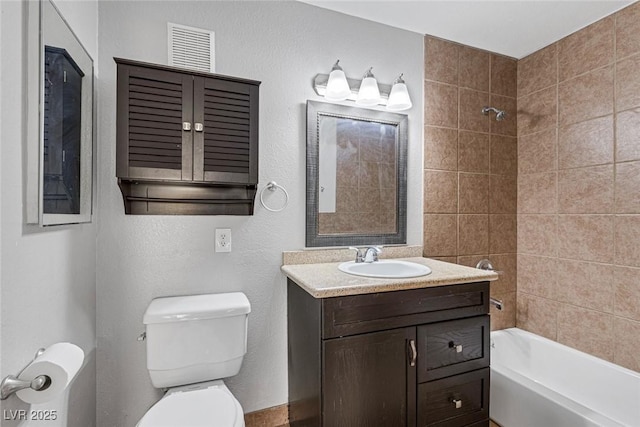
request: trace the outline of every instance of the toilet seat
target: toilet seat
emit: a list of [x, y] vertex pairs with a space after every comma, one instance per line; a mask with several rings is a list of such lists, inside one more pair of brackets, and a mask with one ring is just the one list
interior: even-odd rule
[[219, 380], [215, 381], [173, 388], [168, 391], [163, 398], [150, 408], [137, 425], [137, 427], [245, 427], [242, 407], [223, 382]]

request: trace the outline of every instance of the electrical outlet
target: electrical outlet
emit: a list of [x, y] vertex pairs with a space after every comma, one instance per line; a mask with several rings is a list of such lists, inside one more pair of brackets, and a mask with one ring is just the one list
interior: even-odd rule
[[215, 229], [215, 252], [231, 252], [232, 246], [231, 229], [228, 228], [224, 229]]

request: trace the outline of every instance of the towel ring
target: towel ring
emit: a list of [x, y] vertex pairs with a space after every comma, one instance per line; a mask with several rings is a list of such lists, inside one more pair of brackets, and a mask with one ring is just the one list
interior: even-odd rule
[[[270, 181], [260, 192], [260, 201], [263, 207], [267, 210], [273, 212], [279, 212], [283, 210], [287, 207], [289, 199], [289, 195], [285, 188], [278, 184], [274, 181]], [[285, 200], [283, 206], [278, 209], [274, 209], [267, 206], [264, 201], [263, 197], [265, 190], [269, 190], [274, 193], [278, 188], [283, 192], [285, 196]]]

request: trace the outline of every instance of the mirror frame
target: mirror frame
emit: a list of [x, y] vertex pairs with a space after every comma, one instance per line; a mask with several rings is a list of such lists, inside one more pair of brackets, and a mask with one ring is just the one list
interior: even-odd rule
[[[407, 226], [407, 158], [408, 136], [408, 115], [308, 100], [307, 105], [306, 177], [306, 247], [313, 247], [354, 246], [371, 245], [406, 244]], [[318, 197], [319, 163], [319, 125], [321, 116], [327, 116], [355, 120], [388, 124], [396, 127], [396, 160], [397, 164], [396, 219], [396, 232], [383, 234], [319, 234], [318, 213], [319, 201]]]
[[[38, 224], [42, 226], [84, 223], [92, 222], [93, 184], [94, 98], [94, 61], [68, 23], [51, 0], [28, 1], [28, 56], [27, 79], [28, 83], [27, 96], [27, 159], [25, 216], [27, 224]], [[56, 214], [44, 212], [44, 171], [44, 52], [46, 44], [60, 44], [81, 65], [84, 75], [82, 85], [81, 112], [80, 161], [80, 208], [78, 214]], [[57, 35], [53, 41], [50, 34], [53, 29], [44, 27], [47, 16], [51, 18], [50, 23], [56, 25]]]

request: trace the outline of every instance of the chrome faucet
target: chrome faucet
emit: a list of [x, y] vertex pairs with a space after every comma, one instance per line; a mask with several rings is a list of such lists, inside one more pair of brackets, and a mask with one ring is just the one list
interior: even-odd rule
[[372, 246], [365, 249], [361, 250], [355, 247], [349, 247], [349, 249], [356, 251], [356, 256], [355, 263], [370, 263], [378, 261], [378, 256], [382, 251], [382, 246]]

